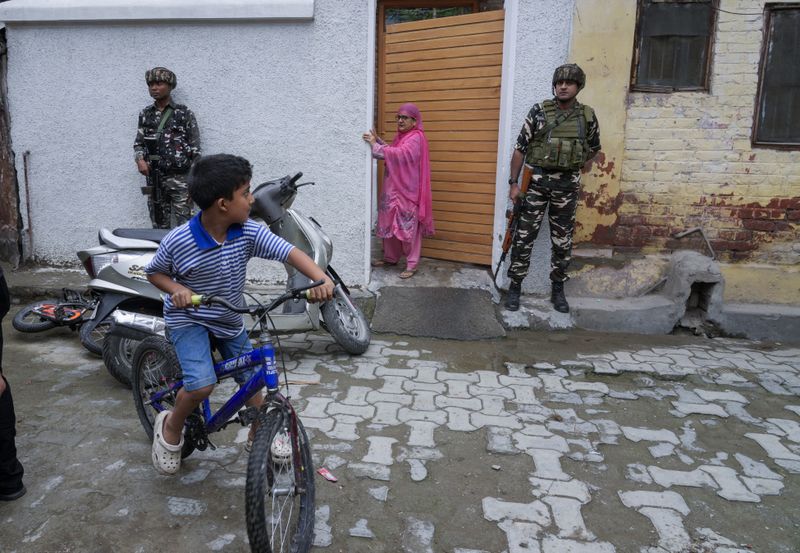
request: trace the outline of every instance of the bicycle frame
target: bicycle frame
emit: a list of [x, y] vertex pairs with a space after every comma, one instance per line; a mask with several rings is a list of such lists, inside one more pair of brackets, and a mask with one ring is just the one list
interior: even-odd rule
[[[285, 399], [278, 391], [279, 381], [275, 358], [274, 350], [271, 339], [267, 336], [266, 341], [263, 336], [259, 338], [259, 346], [250, 351], [233, 358], [223, 360], [214, 364], [214, 368], [218, 381], [229, 377], [242, 370], [258, 366], [256, 373], [235, 392], [216, 412], [212, 412], [209, 399], [204, 400], [201, 404], [205, 421], [205, 429], [208, 434], [221, 430], [245, 404], [248, 400], [262, 388], [266, 386], [268, 398], [276, 399], [285, 404]], [[179, 380], [166, 389], [153, 394], [150, 399], [150, 403], [160, 411], [165, 410], [160, 401], [165, 397], [175, 393], [183, 387], [183, 380]]]

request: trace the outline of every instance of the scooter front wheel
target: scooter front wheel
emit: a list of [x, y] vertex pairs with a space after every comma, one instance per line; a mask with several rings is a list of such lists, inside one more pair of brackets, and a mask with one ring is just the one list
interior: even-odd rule
[[335, 289], [333, 299], [321, 305], [321, 313], [327, 330], [344, 350], [353, 355], [359, 355], [365, 352], [370, 344], [371, 336], [370, 328], [365, 316], [343, 289], [338, 285]]

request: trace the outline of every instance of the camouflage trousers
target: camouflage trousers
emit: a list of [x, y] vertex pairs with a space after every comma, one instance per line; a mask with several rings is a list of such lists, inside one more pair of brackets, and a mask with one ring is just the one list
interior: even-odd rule
[[549, 204], [548, 220], [550, 227], [550, 236], [552, 248], [550, 280], [554, 282], [564, 282], [568, 280], [567, 269], [571, 259], [572, 241], [579, 190], [574, 178], [570, 178], [566, 186], [541, 186], [541, 184], [562, 184], [561, 182], [547, 183], [543, 181], [556, 179], [541, 175], [535, 175], [521, 205], [518, 226], [512, 242], [511, 259], [507, 275], [514, 283], [521, 283], [528, 273], [533, 245], [539, 231], [546, 210]]
[[192, 216], [193, 204], [188, 194], [188, 188], [186, 175], [174, 175], [167, 177], [162, 177], [160, 182], [161, 190], [161, 201], [158, 206], [148, 202], [151, 220], [154, 228], [159, 228], [154, 210], [158, 209], [161, 216], [160, 219], [163, 223], [160, 228], [174, 228], [188, 221]]

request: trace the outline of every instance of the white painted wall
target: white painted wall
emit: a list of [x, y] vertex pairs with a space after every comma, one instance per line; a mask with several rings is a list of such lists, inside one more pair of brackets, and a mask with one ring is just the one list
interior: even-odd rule
[[[339, 0], [316, 0], [313, 21], [142, 22], [31, 24], [8, 23], [8, 89], [13, 141], [20, 181], [23, 217], [26, 221], [22, 153], [30, 150], [29, 181], [34, 258], [49, 263], [74, 263], [76, 251], [96, 243], [97, 228], [149, 226], [145, 200], [139, 190], [144, 180], [135, 170], [132, 147], [139, 110], [151, 101], [144, 80], [144, 70], [159, 64], [171, 68], [179, 77], [174, 99], [189, 106], [197, 115], [204, 153], [228, 152], [244, 156], [254, 164], [254, 183], [300, 170], [318, 186], [303, 189], [294, 207], [315, 217], [334, 239], [334, 266], [348, 283], [359, 284], [365, 281], [369, 199], [365, 192], [365, 147], [360, 137], [372, 111], [368, 35], [371, 28], [369, 1], [348, 2], [345, 10]], [[259, 275], [266, 279], [281, 279], [281, 269]]]
[[[507, 21], [506, 32], [514, 32], [515, 40], [513, 45], [507, 43], [504, 54], [508, 72], [504, 66], [503, 91], [504, 96], [501, 114], [499, 166], [503, 170], [498, 172], [498, 200], [495, 213], [495, 238], [505, 231], [505, 214], [507, 201], [510, 158], [520, 129], [528, 112], [533, 104], [552, 97], [551, 79], [555, 68], [568, 61], [574, 0], [506, 0], [507, 17], [516, 17], [511, 21]], [[549, 293], [550, 253], [549, 226], [545, 218], [534, 247], [528, 276], [523, 284], [524, 292]], [[495, 264], [500, 256], [502, 241], [502, 235], [499, 240], [495, 240], [494, 259]], [[505, 275], [510, 257], [510, 252], [498, 278], [498, 282], [507, 281]]]
[[[313, 21], [240, 21], [101, 22], [7, 23], [9, 67], [8, 81], [13, 143], [20, 180], [23, 222], [27, 220], [22, 153], [30, 150], [28, 177], [33, 235], [32, 256], [46, 263], [75, 263], [75, 252], [96, 243], [97, 228], [147, 226], [149, 222], [132, 153], [138, 111], [151, 101], [143, 78], [145, 70], [156, 65], [168, 66], [179, 76], [174, 99], [189, 106], [198, 117], [204, 153], [226, 152], [246, 156], [255, 166], [254, 183], [300, 170], [319, 186], [303, 189], [294, 207], [317, 218], [335, 242], [334, 265], [349, 284], [366, 284], [368, 273], [371, 162], [360, 136], [373, 118], [375, 1], [315, 0]], [[508, 27], [514, 34], [506, 45], [495, 234], [503, 232], [509, 158], [519, 129], [532, 104], [550, 96], [551, 71], [568, 56], [573, 1], [554, 0], [507, 0]], [[550, 250], [546, 222], [535, 247], [530, 276], [524, 284], [527, 291], [547, 291]], [[283, 271], [259, 268], [254, 275], [263, 280], [281, 280]], [[164, 0], [169, 5], [188, 0]]]

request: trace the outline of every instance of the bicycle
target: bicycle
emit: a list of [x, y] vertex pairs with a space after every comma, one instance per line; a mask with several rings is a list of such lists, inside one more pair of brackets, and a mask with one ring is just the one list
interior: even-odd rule
[[[218, 304], [239, 313], [248, 313], [254, 316], [260, 329], [258, 344], [252, 351], [215, 363], [214, 368], [219, 382], [247, 368], [258, 367], [256, 373], [233, 394], [217, 411], [212, 413], [209, 400], [205, 400], [186, 421], [182, 458], [186, 458], [196, 449], [215, 448], [208, 436], [235, 422], [246, 426], [254, 422], [258, 424], [248, 462], [245, 492], [245, 508], [247, 531], [252, 551], [260, 553], [284, 552], [305, 553], [312, 546], [315, 514], [314, 470], [307, 434], [288, 398], [281, 393], [273, 343], [267, 325], [268, 313], [289, 299], [308, 299], [304, 292], [325, 282], [321, 280], [305, 286], [291, 289], [265, 306], [260, 304], [238, 307], [217, 296], [192, 296], [193, 305]], [[134, 400], [139, 418], [149, 438], [153, 440], [153, 424], [157, 414], [173, 405], [178, 392], [183, 385], [177, 356], [171, 344], [162, 336], [151, 336], [142, 341], [134, 353], [132, 379]], [[263, 387], [267, 390], [264, 403], [260, 410], [253, 407], [242, 408], [247, 400]], [[288, 391], [288, 382], [284, 365], [284, 383]]]
[[28, 333], [40, 332], [60, 326], [68, 326], [72, 330], [79, 328], [89, 317], [97, 305], [97, 298], [90, 294], [84, 295], [77, 291], [66, 288], [62, 288], [62, 299], [46, 299], [31, 303], [20, 309], [12, 319], [12, 326], [18, 331]]

